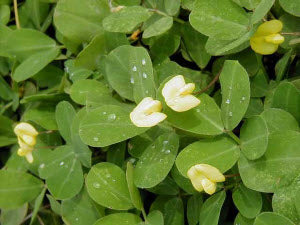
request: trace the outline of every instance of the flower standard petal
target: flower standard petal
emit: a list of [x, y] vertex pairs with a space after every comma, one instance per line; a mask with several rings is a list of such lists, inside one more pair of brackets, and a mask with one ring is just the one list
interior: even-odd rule
[[199, 165], [195, 165], [196, 170], [200, 173], [204, 175], [205, 177], [214, 182], [223, 182], [225, 181], [225, 177], [217, 168], [207, 164], [197, 164]]

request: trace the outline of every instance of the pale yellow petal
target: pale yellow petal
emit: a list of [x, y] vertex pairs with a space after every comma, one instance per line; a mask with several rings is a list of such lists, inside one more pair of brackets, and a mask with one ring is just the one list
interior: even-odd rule
[[187, 84], [179, 90], [180, 95], [187, 95], [192, 93], [195, 88], [195, 84], [193, 83], [189, 83]]
[[207, 164], [197, 164], [199, 165], [195, 165], [195, 169], [200, 173], [204, 175], [205, 177], [213, 182], [223, 182], [225, 181], [225, 177], [217, 168]]
[[179, 90], [185, 86], [185, 81], [183, 76], [181, 75], [177, 75], [168, 81], [164, 86], [162, 90], [162, 94], [166, 101], [169, 99], [173, 98], [179, 95]]
[[24, 156], [26, 157], [26, 158], [29, 163], [33, 163], [34, 159], [33, 158], [32, 152], [30, 152]]
[[199, 105], [200, 104], [200, 100], [194, 96], [192, 95], [186, 95], [182, 96], [179, 96], [173, 99], [166, 101], [166, 104], [173, 110], [178, 112], [182, 112], [187, 111]]
[[166, 114], [158, 112], [151, 113], [150, 115], [138, 114], [132, 112], [131, 114], [130, 112], [130, 118], [133, 124], [138, 127], [152, 127], [156, 125], [161, 122], [167, 118]]
[[270, 43], [265, 41], [265, 37], [252, 37], [250, 40], [250, 44], [252, 49], [257, 53], [264, 55], [268, 55], [272, 54], [276, 52], [278, 48], [278, 44], [276, 44]]
[[193, 186], [196, 190], [200, 192], [203, 191], [202, 180], [202, 179], [206, 178], [204, 176], [200, 174], [196, 171], [195, 167], [192, 167], [188, 170], [187, 175], [191, 182]]
[[38, 133], [34, 127], [30, 124], [28, 123], [22, 122], [18, 124], [17, 125], [14, 129], [14, 131], [17, 136], [21, 136], [25, 134], [25, 135], [36, 136], [38, 135]]
[[283, 26], [282, 22], [279, 20], [270, 20], [272, 21], [267, 21], [260, 25], [254, 35], [255, 36], [266, 36], [271, 34], [275, 34], [280, 32], [282, 30]]
[[265, 41], [269, 43], [277, 44], [278, 45], [284, 42], [284, 40], [285, 40], [283, 36], [279, 34], [270, 34], [272, 35], [265, 36]]
[[201, 183], [205, 192], [211, 195], [215, 193], [216, 189], [216, 183], [211, 181], [210, 180], [205, 178], [206, 179], [202, 179]]

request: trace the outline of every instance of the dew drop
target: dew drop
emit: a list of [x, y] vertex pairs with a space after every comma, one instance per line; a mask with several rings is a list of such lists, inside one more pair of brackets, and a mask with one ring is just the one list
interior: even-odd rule
[[77, 221], [80, 219], [76, 218], [74, 219]]
[[199, 113], [200, 111], [200, 109], [195, 110]]
[[226, 104], [229, 104], [230, 102], [230, 100], [228, 98], [226, 101]]
[[116, 182], [116, 180], [114, 179], [111, 181]]
[[137, 67], [135, 66], [133, 66], [132, 70], [135, 71], [137, 71]]
[[110, 121], [114, 121], [116, 119], [116, 115], [114, 114], [110, 114], [108, 117], [109, 122]]
[[64, 164], [63, 160], [62, 163], [61, 161], [59, 165], [61, 166], [65, 165]]
[[109, 174], [107, 174], [106, 177], [109, 178], [112, 176]]
[[163, 141], [164, 146], [165, 145], [169, 143], [166, 139], [165, 141]]
[[93, 182], [93, 187], [96, 188], [100, 188], [100, 184], [96, 182], [94, 184]]
[[104, 115], [105, 115], [108, 113], [106, 112], [101, 113]]
[[171, 151], [170, 150], [166, 150], [165, 153], [165, 154], [169, 154]]
[[132, 84], [134, 84], [134, 79], [135, 78], [131, 77], [130, 82]]
[[142, 74], [143, 78], [147, 78], [147, 74], [145, 73]]
[[146, 65], [146, 60], [144, 59], [142, 59], [142, 65]]
[[229, 112], [229, 116], [232, 117], [233, 113], [231, 112]]
[[41, 163], [39, 167], [40, 167], [42, 170], [45, 166], [44, 162], [42, 165]]
[[97, 142], [99, 140], [98, 137], [94, 137], [93, 140]]
[[241, 100], [244, 101], [246, 98], [243, 96]]
[[147, 94], [150, 92], [147, 90], [144, 92]]

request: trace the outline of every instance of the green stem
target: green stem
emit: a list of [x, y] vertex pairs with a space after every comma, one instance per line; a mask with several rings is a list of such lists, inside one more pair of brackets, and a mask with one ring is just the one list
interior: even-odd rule
[[14, 9], [15, 19], [17, 29], [20, 29], [21, 28], [19, 20], [18, 7], [18, 5], [17, 0], [15, 0], [13, 1], [14, 5]]
[[145, 223], [146, 222], [147, 224], [147, 216], [145, 211], [143, 207], [141, 210]]
[[300, 32], [283, 32], [280, 34], [285, 35], [296, 36], [300, 36]]
[[235, 141], [240, 145], [241, 143], [240, 139], [231, 131], [226, 131], [227, 134]]

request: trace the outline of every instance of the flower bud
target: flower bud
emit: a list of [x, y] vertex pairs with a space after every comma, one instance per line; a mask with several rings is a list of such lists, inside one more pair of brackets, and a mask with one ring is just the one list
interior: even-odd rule
[[162, 94], [168, 106], [175, 111], [180, 112], [188, 111], [189, 110], [199, 105], [200, 104], [200, 100], [191, 94], [195, 88], [195, 84], [194, 83], [190, 83], [186, 84], [183, 76], [181, 75], [177, 75], [168, 81], [164, 86], [162, 90]]
[[146, 97], [138, 104], [130, 114], [130, 118], [133, 123], [134, 124], [138, 127], [151, 127], [156, 125], [166, 119], [167, 116], [163, 113], [161, 113], [162, 107], [162, 105], [160, 101], [156, 100], [154, 100], [150, 97]]

